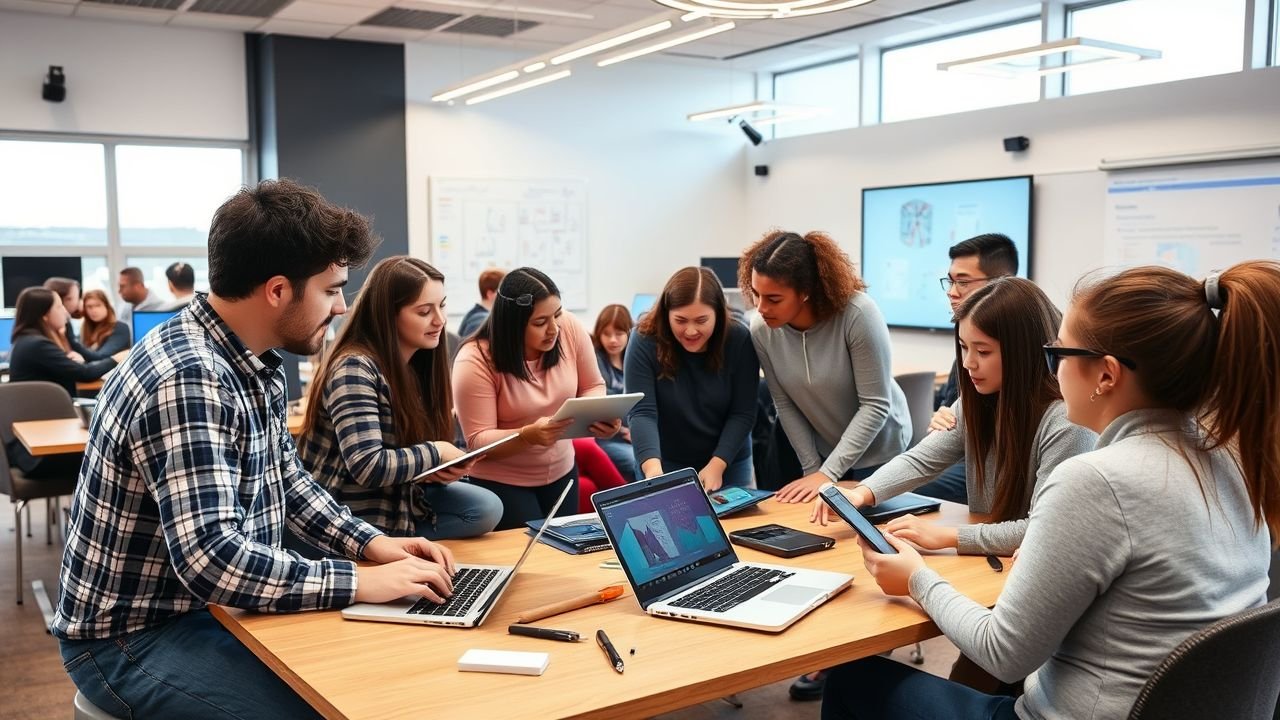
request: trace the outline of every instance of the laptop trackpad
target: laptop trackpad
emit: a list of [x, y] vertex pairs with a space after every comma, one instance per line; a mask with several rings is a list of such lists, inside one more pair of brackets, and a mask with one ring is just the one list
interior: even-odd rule
[[824, 594], [822, 589], [792, 585], [783, 585], [761, 596], [761, 599], [776, 602], [793, 605], [806, 605], [810, 603], [816, 598]]

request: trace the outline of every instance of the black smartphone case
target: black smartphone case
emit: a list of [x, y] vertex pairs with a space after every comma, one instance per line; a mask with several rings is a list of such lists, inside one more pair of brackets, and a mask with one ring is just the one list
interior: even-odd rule
[[775, 524], [770, 524], [737, 531], [729, 533], [731, 543], [754, 549], [776, 556], [788, 558], [828, 549], [834, 546], [835, 540], [827, 537], [788, 528]]

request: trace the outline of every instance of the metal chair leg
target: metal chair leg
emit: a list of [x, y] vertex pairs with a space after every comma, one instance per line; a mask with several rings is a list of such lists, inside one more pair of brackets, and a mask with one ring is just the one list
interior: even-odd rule
[[721, 700], [729, 704], [737, 709], [741, 709], [745, 706], [739, 699], [735, 693], [721, 698]]
[[25, 500], [14, 504], [15, 519], [16, 571], [16, 582], [17, 604], [23, 604], [23, 569], [22, 546], [22, 512], [27, 503]]
[[910, 660], [913, 664], [920, 665], [924, 663], [924, 658], [921, 643], [916, 643], [909, 656]]
[[25, 501], [23, 504], [25, 508], [26, 512], [26, 535], [28, 538], [32, 537], [31, 526], [32, 525], [30, 511], [30, 506]]

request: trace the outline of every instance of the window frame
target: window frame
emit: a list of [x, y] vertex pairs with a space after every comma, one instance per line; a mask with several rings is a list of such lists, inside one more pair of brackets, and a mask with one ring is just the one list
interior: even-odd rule
[[[854, 88], [855, 99], [861, 98], [861, 66], [862, 58], [860, 52], [854, 51], [853, 53], [835, 58], [811, 63], [805, 65], [778, 71], [770, 72], [770, 97], [777, 103], [777, 81], [779, 76], [803, 72], [841, 63], [855, 61], [859, 62], [858, 87]], [[839, 130], [855, 129], [863, 126], [861, 119], [860, 103], [855, 112], [855, 124], [849, 127], [839, 128]], [[770, 139], [777, 139], [777, 124], [770, 126]], [[802, 133], [796, 136], [804, 135], [808, 133]]]

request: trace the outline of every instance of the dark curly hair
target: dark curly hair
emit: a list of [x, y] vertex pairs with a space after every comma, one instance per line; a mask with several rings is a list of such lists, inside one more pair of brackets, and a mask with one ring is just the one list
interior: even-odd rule
[[828, 234], [818, 231], [812, 231], [802, 236], [796, 233], [774, 229], [746, 249], [739, 263], [739, 286], [745, 296], [755, 302], [755, 296], [751, 289], [751, 276], [752, 270], [785, 284], [808, 298], [815, 319], [820, 321], [839, 313], [857, 293], [866, 289], [867, 285], [857, 274], [848, 256]]

